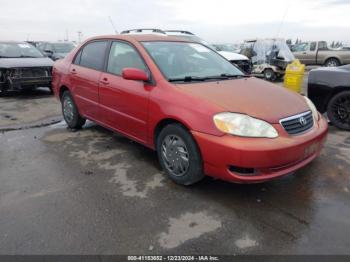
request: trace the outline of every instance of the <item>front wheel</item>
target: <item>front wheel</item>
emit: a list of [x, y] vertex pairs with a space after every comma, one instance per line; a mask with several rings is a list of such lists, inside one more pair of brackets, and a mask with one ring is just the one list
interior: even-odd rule
[[159, 161], [163, 169], [166, 173], [175, 183], [183, 185], [190, 185], [196, 183], [204, 178], [203, 167], [201, 156], [198, 147], [191, 134], [180, 124], [171, 124], [163, 128], [157, 138], [157, 152]]
[[350, 91], [346, 91], [339, 93], [332, 97], [327, 107], [327, 114], [330, 121], [335, 126], [341, 129], [350, 131]]
[[62, 106], [62, 111], [64, 119], [68, 126], [72, 129], [79, 129], [85, 124], [86, 120], [85, 118], [81, 117], [79, 113], [76, 105], [74, 101], [72, 96], [69, 91], [65, 91], [62, 96], [61, 102]]
[[269, 81], [274, 81], [276, 79], [276, 75], [274, 71], [271, 69], [265, 69], [264, 72], [264, 78]]

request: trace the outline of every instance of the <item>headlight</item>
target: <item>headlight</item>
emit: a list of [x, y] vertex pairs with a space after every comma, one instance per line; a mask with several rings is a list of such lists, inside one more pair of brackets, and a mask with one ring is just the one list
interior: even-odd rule
[[305, 96], [304, 97], [305, 99], [307, 104], [311, 111], [314, 119], [316, 121], [320, 120], [319, 119], [319, 114], [315, 106], [311, 100]]
[[279, 136], [276, 130], [273, 126], [266, 122], [243, 114], [233, 113], [225, 112], [227, 113], [220, 113], [214, 116], [213, 120], [216, 126], [220, 131], [234, 135], [246, 137], [258, 137], [275, 138]]

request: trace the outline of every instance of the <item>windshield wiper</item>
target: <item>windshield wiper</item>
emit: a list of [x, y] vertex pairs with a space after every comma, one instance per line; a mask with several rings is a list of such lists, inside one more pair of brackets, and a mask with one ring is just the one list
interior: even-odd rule
[[222, 75], [218, 76], [212, 76], [202, 77], [190, 76], [186, 76], [182, 78], [171, 78], [167, 80], [170, 82], [188, 82], [199, 81], [216, 80], [222, 80], [229, 79], [229, 77], [227, 76]]
[[216, 76], [196, 77], [198, 76], [187, 76], [180, 78], [171, 78], [167, 80], [170, 82], [188, 82], [199, 81], [218, 80], [225, 80], [233, 78], [240, 78], [249, 77], [249, 75], [239, 75], [229, 74], [223, 73], [223, 74]]
[[22, 55], [18, 57], [21, 58], [39, 58], [41, 57], [31, 56], [26, 55]]

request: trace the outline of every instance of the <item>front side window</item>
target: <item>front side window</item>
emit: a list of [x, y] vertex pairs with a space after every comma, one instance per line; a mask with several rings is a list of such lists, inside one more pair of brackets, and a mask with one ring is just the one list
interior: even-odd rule
[[78, 63], [82, 66], [97, 70], [102, 71], [104, 63], [105, 53], [107, 45], [107, 41], [96, 41], [94, 42], [88, 43], [88, 44], [84, 46], [82, 52], [81, 50], [80, 63]]
[[121, 75], [124, 68], [136, 68], [142, 70], [146, 72], [148, 71], [142, 59], [138, 53], [131, 45], [121, 42], [113, 42], [111, 48], [108, 61], [107, 72], [118, 75]]
[[316, 49], [316, 42], [311, 42], [310, 47], [310, 51], [315, 51]]
[[206, 78], [225, 75], [241, 76], [244, 74], [228, 61], [209, 48], [199, 43], [175, 42], [160, 42], [143, 42], [143, 45], [155, 62], [164, 75], [168, 80], [191, 77], [194, 78]]

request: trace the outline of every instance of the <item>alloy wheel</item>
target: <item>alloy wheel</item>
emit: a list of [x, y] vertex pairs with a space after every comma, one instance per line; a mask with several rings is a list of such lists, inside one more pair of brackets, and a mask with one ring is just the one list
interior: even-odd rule
[[331, 109], [336, 120], [343, 124], [348, 125], [350, 125], [350, 95], [343, 95], [345, 96], [341, 96], [336, 100], [334, 102], [331, 106]]

